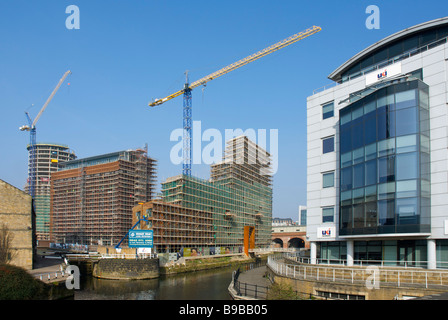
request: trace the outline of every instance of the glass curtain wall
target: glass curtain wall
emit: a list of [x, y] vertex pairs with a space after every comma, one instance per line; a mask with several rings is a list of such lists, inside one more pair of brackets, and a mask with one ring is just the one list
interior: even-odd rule
[[383, 66], [387, 65], [391, 59], [396, 59], [402, 55], [409, 53], [421, 52], [415, 49], [419, 48], [424, 49], [424, 46], [431, 44], [433, 46], [446, 43], [446, 38], [448, 35], [448, 26], [440, 27], [410, 35], [400, 39], [389, 45], [379, 49], [373, 52], [360, 61], [355, 64], [348, 70], [342, 74], [342, 82], [348, 81], [350, 77], [355, 77], [361, 75], [362, 72], [373, 70], [373, 66], [380, 64]]
[[430, 167], [429, 144], [429, 109], [428, 86], [418, 79], [390, 85], [382, 88], [340, 110], [340, 230], [339, 235], [385, 234], [396, 233], [423, 233], [430, 232]]

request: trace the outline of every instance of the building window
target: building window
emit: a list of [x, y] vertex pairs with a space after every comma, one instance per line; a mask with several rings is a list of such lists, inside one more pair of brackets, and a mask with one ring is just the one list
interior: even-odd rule
[[387, 157], [383, 157], [378, 159], [378, 168], [379, 180], [378, 178], [379, 183], [390, 182], [395, 181], [395, 156], [391, 156]]
[[326, 138], [325, 137], [322, 141], [323, 145], [323, 151], [324, 155], [326, 153], [333, 152], [334, 150], [334, 136]]
[[323, 173], [322, 178], [323, 176], [323, 188], [335, 187], [334, 186], [334, 172], [326, 172], [328, 173]]
[[301, 217], [300, 215], [300, 225], [306, 225], [307, 223], [307, 209], [302, 209], [300, 213]]
[[323, 119], [326, 119], [334, 116], [334, 105], [333, 101], [322, 106], [322, 111]]
[[347, 235], [427, 232], [430, 227], [430, 207], [425, 204], [430, 195], [430, 178], [429, 129], [421, 124], [428, 120], [428, 87], [418, 79], [384, 87], [356, 101], [339, 111], [339, 125], [340, 163], [339, 198], [340, 214], [339, 235]]
[[334, 222], [334, 207], [324, 207], [326, 208], [322, 208], [322, 221], [323, 223], [330, 222]]

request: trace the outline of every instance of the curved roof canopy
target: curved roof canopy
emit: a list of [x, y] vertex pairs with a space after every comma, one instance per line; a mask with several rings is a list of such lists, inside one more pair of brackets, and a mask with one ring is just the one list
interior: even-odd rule
[[363, 50], [348, 60], [329, 75], [328, 78], [334, 81], [339, 82], [343, 81], [344, 76], [354, 74], [364, 69], [388, 60], [410, 51], [446, 37], [448, 36], [448, 17], [444, 17], [413, 26], [393, 34], [377, 42]]

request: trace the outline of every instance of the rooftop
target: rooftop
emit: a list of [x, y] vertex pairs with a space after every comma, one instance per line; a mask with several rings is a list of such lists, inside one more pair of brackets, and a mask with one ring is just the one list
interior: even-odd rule
[[[412, 50], [420, 46], [423, 46], [447, 36], [448, 32], [448, 17], [444, 17], [419, 24], [405, 29], [395, 33], [373, 44], [352, 57], [340, 66], [327, 77], [336, 82], [341, 82], [344, 74], [361, 62], [363, 62], [365, 67], [370, 67], [371, 65], [380, 63], [382, 61], [374, 61], [374, 55], [387, 48], [398, 45], [401, 40], [406, 40], [415, 35], [420, 34], [423, 39], [417, 42], [418, 44], [414, 45], [415, 42], [409, 44], [409, 48], [403, 46], [402, 50], [406, 51], [405, 49]], [[435, 29], [441, 30], [434, 39], [432, 34]], [[382, 59], [384, 60], [392, 59], [394, 57], [390, 56]], [[372, 62], [370, 65], [368, 59], [372, 58]], [[398, 55], [403, 54], [397, 49]], [[360, 65], [360, 69], [362, 69], [363, 65]]]

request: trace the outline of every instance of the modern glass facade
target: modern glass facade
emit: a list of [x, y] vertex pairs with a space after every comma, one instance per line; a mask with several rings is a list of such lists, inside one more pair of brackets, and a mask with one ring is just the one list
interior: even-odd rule
[[[369, 241], [354, 241], [354, 247], [353, 254], [354, 264], [358, 264], [367, 261], [371, 264], [382, 264], [386, 266], [402, 266], [423, 267], [427, 267], [427, 245], [425, 240], [371, 240]], [[332, 263], [341, 263], [347, 259], [347, 247], [345, 241], [334, 241], [332, 242], [322, 242], [319, 244], [320, 258]], [[437, 245], [437, 253], [440, 258], [439, 262], [446, 256], [448, 252], [445, 240], [441, 240]], [[438, 263], [440, 267], [446, 267], [447, 263], [442, 262]]]
[[339, 231], [340, 236], [377, 234], [430, 233], [430, 167], [429, 144], [429, 109], [428, 86], [420, 80], [411, 80], [389, 84], [360, 99], [339, 111], [339, 131], [340, 135], [339, 148], [340, 152]]
[[437, 26], [439, 27], [409, 35], [403, 38], [398, 39], [392, 43], [369, 54], [361, 60], [356, 63], [342, 74], [342, 82], [348, 81], [349, 79], [360, 75], [364, 72], [369, 72], [373, 70], [375, 65], [387, 65], [390, 60], [396, 59], [403, 55], [411, 54], [414, 55], [421, 52], [417, 48], [423, 49], [424, 46], [430, 45], [431, 47], [446, 43], [448, 34], [448, 26]]

